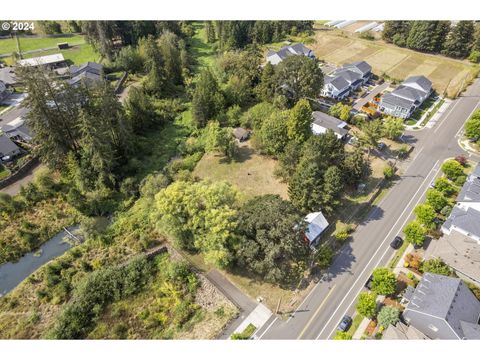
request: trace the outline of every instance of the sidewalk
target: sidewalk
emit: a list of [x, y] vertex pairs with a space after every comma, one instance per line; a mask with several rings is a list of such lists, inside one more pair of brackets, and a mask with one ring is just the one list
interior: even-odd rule
[[422, 130], [425, 128], [432, 128], [437, 123], [440, 118], [446, 111], [449, 107], [452, 102], [453, 101], [445, 98], [444, 102], [431, 118], [425, 125], [421, 125], [429, 114], [433, 109], [433, 108], [443, 99], [439, 98], [421, 118], [413, 125], [407, 125], [404, 129], [411, 131], [417, 131]]
[[260, 329], [270, 318], [272, 313], [266, 306], [261, 303], [260, 302], [257, 306], [243, 321], [232, 333], [240, 333], [244, 331], [247, 327], [250, 324], [254, 325], [256, 329]]
[[362, 322], [360, 324], [355, 332], [352, 337], [352, 339], [356, 340], [360, 340], [361, 339], [371, 320], [368, 318], [363, 318]]

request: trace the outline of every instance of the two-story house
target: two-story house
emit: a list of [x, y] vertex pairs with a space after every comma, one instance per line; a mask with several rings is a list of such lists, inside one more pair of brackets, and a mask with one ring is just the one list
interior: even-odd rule
[[432, 92], [432, 82], [423, 76], [412, 76], [407, 79], [393, 91], [382, 96], [379, 106], [379, 111], [385, 114], [405, 119], [410, 117], [417, 108], [429, 97]]
[[315, 58], [313, 51], [307, 47], [302, 43], [295, 43], [281, 48], [280, 50], [276, 51], [269, 50], [267, 54], [267, 61], [273, 65], [277, 65], [278, 64], [288, 57], [301, 55], [302, 56], [306, 56], [310, 58]]
[[331, 75], [325, 77], [324, 86], [322, 90], [322, 96], [329, 97], [337, 100], [341, 100], [349, 96], [351, 92], [356, 90], [361, 86], [367, 83], [372, 76], [371, 67], [366, 61], [359, 61], [354, 63], [346, 64], [337, 70]]

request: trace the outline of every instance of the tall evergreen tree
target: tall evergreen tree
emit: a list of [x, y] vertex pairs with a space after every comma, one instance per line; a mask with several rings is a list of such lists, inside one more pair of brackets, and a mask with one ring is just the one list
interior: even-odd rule
[[312, 121], [312, 110], [309, 103], [307, 99], [300, 99], [297, 103], [289, 112], [287, 123], [288, 135], [289, 139], [295, 142], [302, 143], [312, 134], [310, 126]]
[[170, 31], [165, 31], [160, 37], [158, 44], [159, 49], [162, 56], [164, 70], [167, 81], [173, 85], [179, 85], [183, 83], [182, 72], [182, 68], [181, 51], [179, 41], [179, 37]]
[[161, 96], [165, 93], [167, 81], [167, 78], [164, 67], [165, 63], [163, 57], [156, 40], [153, 36], [150, 36], [143, 40], [140, 45], [145, 59], [145, 67], [148, 74], [144, 83], [144, 87], [148, 93], [158, 95], [156, 96]]
[[440, 52], [443, 48], [447, 35], [450, 29], [450, 21], [414, 21], [410, 30], [407, 40], [407, 47], [416, 50], [427, 52]]
[[468, 56], [473, 45], [474, 41], [474, 36], [475, 30], [473, 21], [459, 21], [452, 29], [449, 34], [447, 38], [443, 52], [446, 56], [457, 58], [464, 58]]
[[394, 44], [398, 46], [405, 46], [409, 33], [411, 26], [412, 21], [385, 21], [384, 25], [384, 29], [382, 33], [382, 38], [386, 41]]
[[195, 85], [192, 102], [192, 111], [193, 117], [199, 127], [204, 127], [208, 121], [213, 119], [222, 110], [224, 101], [222, 93], [221, 94], [217, 80], [212, 72], [208, 67], [201, 72]]

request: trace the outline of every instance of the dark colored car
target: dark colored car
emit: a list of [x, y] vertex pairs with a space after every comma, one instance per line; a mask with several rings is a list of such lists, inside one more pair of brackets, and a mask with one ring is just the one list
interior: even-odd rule
[[342, 320], [339, 325], [337, 329], [340, 331], [348, 331], [348, 330], [352, 324], [352, 319], [350, 316], [346, 315], [342, 318]]
[[373, 279], [373, 275], [370, 275], [370, 276], [365, 284], [365, 287], [369, 290], [371, 290]]
[[392, 242], [391, 241], [390, 246], [394, 249], [398, 249], [402, 246], [403, 242], [403, 239], [401, 237], [397, 236], [396, 236]]

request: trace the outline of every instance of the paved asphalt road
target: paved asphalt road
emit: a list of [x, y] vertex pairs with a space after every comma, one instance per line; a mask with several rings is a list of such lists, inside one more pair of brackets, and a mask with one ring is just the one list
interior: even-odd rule
[[274, 316], [255, 334], [258, 339], [328, 339], [333, 336], [342, 317], [346, 314], [353, 314], [356, 299], [374, 268], [385, 265], [394, 252], [388, 245], [396, 235], [402, 233], [402, 229], [412, 217], [412, 210], [422, 200], [429, 185], [439, 173], [441, 165], [444, 159], [464, 153], [458, 145], [458, 136], [465, 121], [479, 105], [480, 95], [480, 80], [477, 80], [459, 99], [455, 100], [433, 128], [406, 134], [409, 140], [415, 143], [415, 149], [400, 178], [378, 205], [372, 210], [362, 224], [357, 228], [350, 243], [346, 244], [334, 261], [326, 278], [318, 283], [295, 312], [285, 321]]

